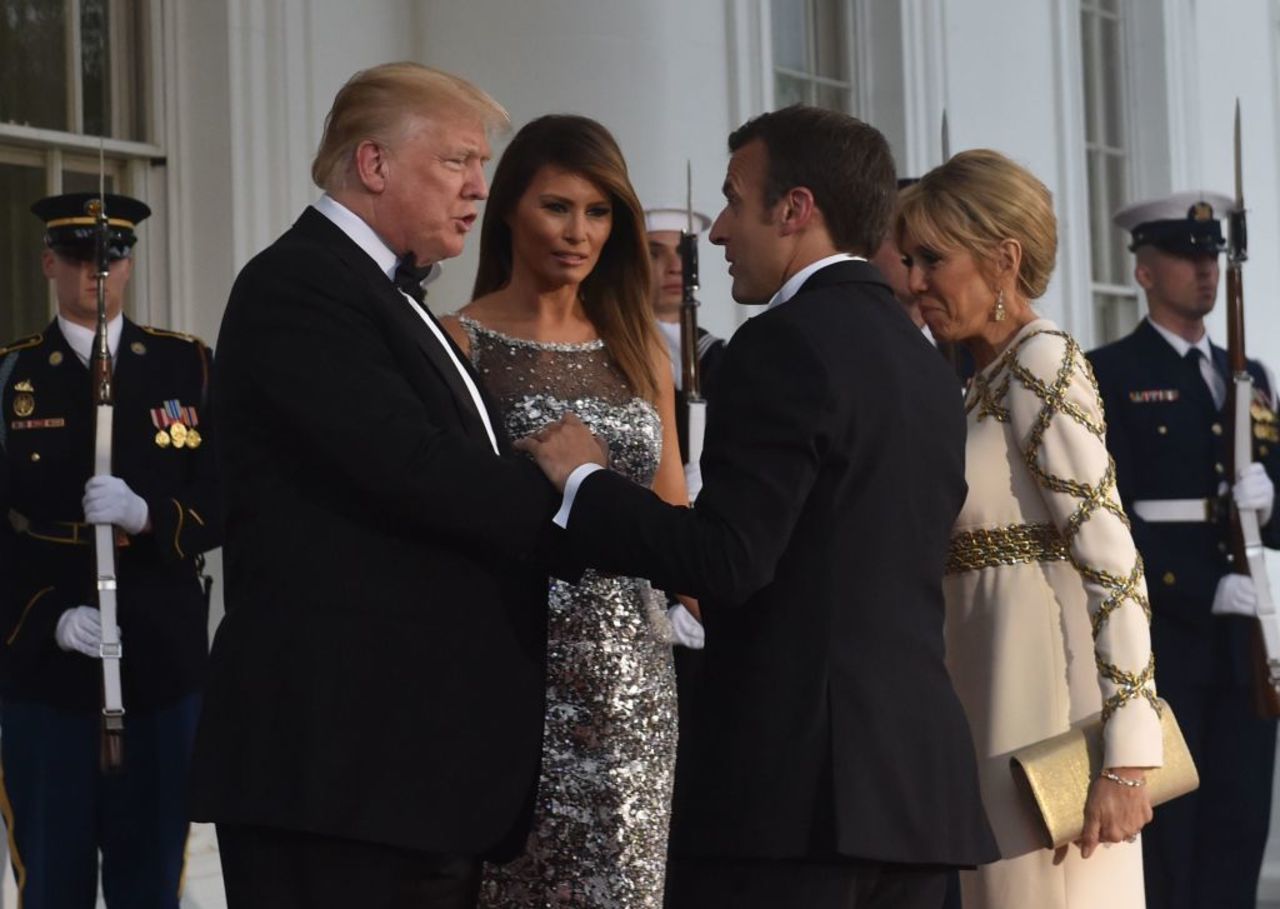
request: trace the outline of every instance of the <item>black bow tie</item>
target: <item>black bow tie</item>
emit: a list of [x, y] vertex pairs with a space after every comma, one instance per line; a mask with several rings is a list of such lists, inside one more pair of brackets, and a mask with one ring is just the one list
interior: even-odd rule
[[417, 304], [421, 304], [425, 301], [426, 291], [421, 283], [430, 275], [431, 267], [415, 268], [412, 253], [404, 258], [396, 267], [393, 280], [397, 287], [411, 297]]

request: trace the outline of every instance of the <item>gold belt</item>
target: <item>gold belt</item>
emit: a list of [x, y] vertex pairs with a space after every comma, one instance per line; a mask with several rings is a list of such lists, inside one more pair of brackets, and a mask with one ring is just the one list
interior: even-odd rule
[[1003, 565], [1067, 560], [1068, 556], [1067, 542], [1052, 524], [1017, 524], [999, 528], [972, 530], [956, 534], [951, 538], [945, 572], [949, 575]]

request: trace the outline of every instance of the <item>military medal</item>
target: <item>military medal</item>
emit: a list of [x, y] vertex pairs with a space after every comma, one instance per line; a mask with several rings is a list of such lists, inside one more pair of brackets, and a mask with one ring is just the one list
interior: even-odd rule
[[202, 442], [202, 438], [199, 432], [195, 429], [188, 429], [186, 433], [186, 447], [190, 449], [198, 448]]
[[174, 448], [181, 448], [185, 446], [187, 435], [187, 428], [182, 422], [175, 422], [168, 429]]
[[168, 448], [171, 442], [168, 432], [162, 428], [157, 431], [154, 438], [155, 444], [161, 448]]
[[35, 411], [34, 387], [30, 379], [24, 379], [15, 383], [14, 388], [16, 394], [13, 401], [14, 414], [20, 418], [27, 418]]

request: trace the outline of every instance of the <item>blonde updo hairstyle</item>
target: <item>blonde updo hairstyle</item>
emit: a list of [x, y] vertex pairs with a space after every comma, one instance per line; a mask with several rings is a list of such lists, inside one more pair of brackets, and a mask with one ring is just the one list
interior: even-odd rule
[[893, 230], [900, 249], [909, 235], [918, 245], [940, 252], [960, 248], [972, 254], [985, 274], [994, 278], [1000, 243], [1013, 238], [1022, 246], [1022, 257], [1016, 281], [1018, 292], [1030, 301], [1043, 296], [1055, 266], [1057, 233], [1050, 190], [1028, 170], [1000, 153], [989, 149], [963, 150], [901, 192]]

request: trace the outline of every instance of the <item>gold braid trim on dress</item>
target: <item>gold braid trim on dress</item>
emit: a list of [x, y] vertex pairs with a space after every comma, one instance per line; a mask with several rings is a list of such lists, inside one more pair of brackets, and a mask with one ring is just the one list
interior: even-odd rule
[[945, 572], [949, 575], [998, 566], [1066, 560], [1069, 556], [1066, 542], [1052, 524], [1015, 524], [997, 528], [972, 530], [958, 533], [951, 538]]
[[[977, 377], [966, 404], [966, 413], [978, 408], [977, 420], [990, 416], [1001, 422], [1010, 422], [1010, 410], [1005, 401], [1012, 376], [1043, 402], [1022, 450], [1023, 459], [1031, 473], [1045, 489], [1081, 500], [1068, 519], [1060, 537], [1064, 556], [1083, 577], [1105, 589], [1106, 595], [1091, 617], [1092, 634], [1096, 642], [1114, 612], [1128, 601], [1140, 606], [1149, 625], [1152, 613], [1149, 600], [1141, 593], [1145, 571], [1140, 554], [1125, 577], [1081, 562], [1071, 546], [1085, 521], [1097, 510], [1107, 511], [1130, 527], [1116, 492], [1114, 462], [1109, 456], [1107, 468], [1095, 485], [1051, 474], [1041, 464], [1040, 455], [1044, 436], [1055, 416], [1070, 419], [1105, 443], [1105, 419], [1096, 419], [1066, 397], [1076, 370], [1086, 377], [1095, 398], [1097, 414], [1102, 414], [1101, 396], [1091, 366], [1076, 341], [1064, 331], [1039, 330], [1028, 334], [1001, 354], [998, 366]], [[1100, 675], [1118, 687], [1103, 703], [1102, 718], [1104, 723], [1126, 702], [1140, 698], [1145, 699], [1159, 715], [1161, 711], [1153, 686], [1154, 657], [1140, 673], [1128, 672], [1094, 654]], [[1023, 345], [1040, 334], [1062, 338], [1067, 349], [1052, 382], [1045, 382], [1016, 359]]]

